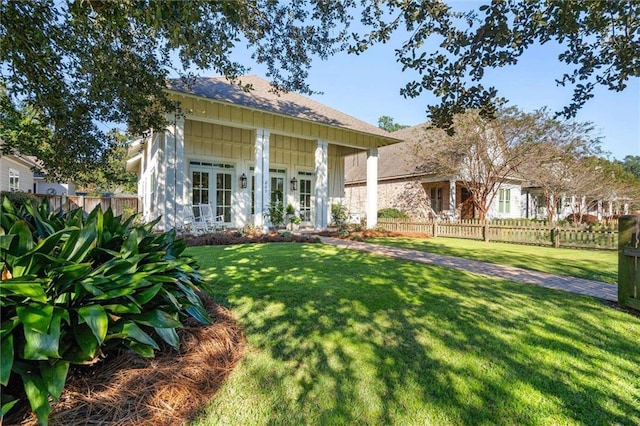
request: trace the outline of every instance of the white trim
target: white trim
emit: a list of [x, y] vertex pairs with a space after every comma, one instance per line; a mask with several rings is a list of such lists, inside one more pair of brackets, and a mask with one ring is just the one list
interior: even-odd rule
[[377, 223], [377, 213], [378, 199], [377, 201], [378, 191], [377, 185], [378, 177], [378, 149], [369, 149], [367, 152], [367, 161], [366, 165], [367, 179], [366, 189], [367, 194], [366, 199], [366, 219], [367, 223], [366, 225], [368, 229], [372, 229], [376, 227]]
[[318, 140], [316, 149], [315, 150], [315, 173], [316, 177], [315, 182], [315, 229], [320, 230], [326, 230], [328, 226], [328, 201], [329, 197], [328, 186], [328, 142], [325, 140]]

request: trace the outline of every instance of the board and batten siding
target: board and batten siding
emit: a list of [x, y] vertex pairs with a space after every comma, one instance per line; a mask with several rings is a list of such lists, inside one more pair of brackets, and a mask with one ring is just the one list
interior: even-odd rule
[[0, 159], [0, 191], [9, 191], [9, 169], [16, 170], [19, 174], [19, 190], [25, 192], [32, 192], [34, 187], [34, 180], [33, 173], [29, 167], [7, 156], [2, 156]]
[[171, 93], [171, 97], [181, 102], [183, 110], [192, 121], [219, 123], [227, 125], [231, 128], [244, 129], [260, 128], [267, 129], [273, 134], [297, 136], [314, 140], [326, 140], [333, 144], [356, 147], [363, 149], [377, 148], [388, 143], [384, 138], [361, 133], [353, 130], [336, 127], [329, 125], [252, 109], [245, 107], [216, 102], [194, 96]]

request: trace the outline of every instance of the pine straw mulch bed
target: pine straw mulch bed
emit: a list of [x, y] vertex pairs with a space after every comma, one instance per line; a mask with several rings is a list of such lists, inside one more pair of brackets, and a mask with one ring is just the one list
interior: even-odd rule
[[315, 236], [307, 234], [302, 235], [293, 233], [289, 231], [262, 233], [246, 233], [231, 230], [218, 232], [197, 236], [187, 235], [183, 236], [186, 242], [187, 246], [229, 245], [239, 244], [256, 243], [286, 242], [301, 243], [320, 243], [319, 239]]
[[[212, 299], [203, 297], [203, 302], [213, 321], [213, 325], [205, 326], [194, 321], [185, 321], [185, 327], [178, 331], [181, 341], [179, 352], [167, 347], [153, 359], [144, 358], [132, 353], [123, 353], [103, 361], [101, 365], [77, 368], [72, 371], [59, 401], [54, 404], [49, 420], [51, 425], [182, 425], [195, 416], [211, 400], [243, 355], [245, 336], [229, 311], [215, 303]], [[24, 420], [4, 424], [37, 425], [35, 415], [29, 414]]]
[[390, 231], [382, 229], [364, 229], [362, 230], [349, 230], [346, 232], [341, 232], [334, 230], [324, 231], [316, 233], [316, 235], [320, 236], [344, 239], [356, 241], [364, 241], [370, 238], [397, 237], [422, 239], [431, 238], [431, 234], [421, 233], [413, 233]]

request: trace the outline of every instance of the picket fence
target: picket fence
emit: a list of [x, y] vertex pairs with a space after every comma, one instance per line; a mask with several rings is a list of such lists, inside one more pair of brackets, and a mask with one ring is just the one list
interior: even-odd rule
[[413, 233], [422, 233], [435, 236], [490, 241], [538, 245], [557, 247], [590, 248], [613, 250], [618, 250], [618, 234], [617, 227], [611, 225], [595, 229], [584, 229], [570, 226], [562, 227], [550, 227], [546, 224], [527, 221], [505, 220], [480, 221], [476, 220], [442, 221], [438, 222], [430, 221], [413, 221], [405, 219], [378, 218], [378, 226], [389, 231]]
[[142, 205], [141, 200], [137, 197], [97, 197], [62, 195], [47, 195], [37, 194], [38, 198], [47, 200], [51, 209], [55, 211], [61, 210], [66, 212], [77, 208], [81, 208], [88, 213], [92, 211], [96, 206], [101, 205], [103, 211], [111, 208], [115, 216], [121, 215], [128, 216], [142, 212]]

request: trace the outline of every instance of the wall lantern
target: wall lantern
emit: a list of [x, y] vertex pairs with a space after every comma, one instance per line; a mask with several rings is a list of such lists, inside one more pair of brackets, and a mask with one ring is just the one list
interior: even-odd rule
[[247, 177], [245, 173], [242, 173], [241, 177], [240, 175], [240, 184], [242, 189], [246, 189], [247, 187]]
[[293, 177], [290, 182], [292, 192], [297, 190], [297, 179], [294, 177]]

